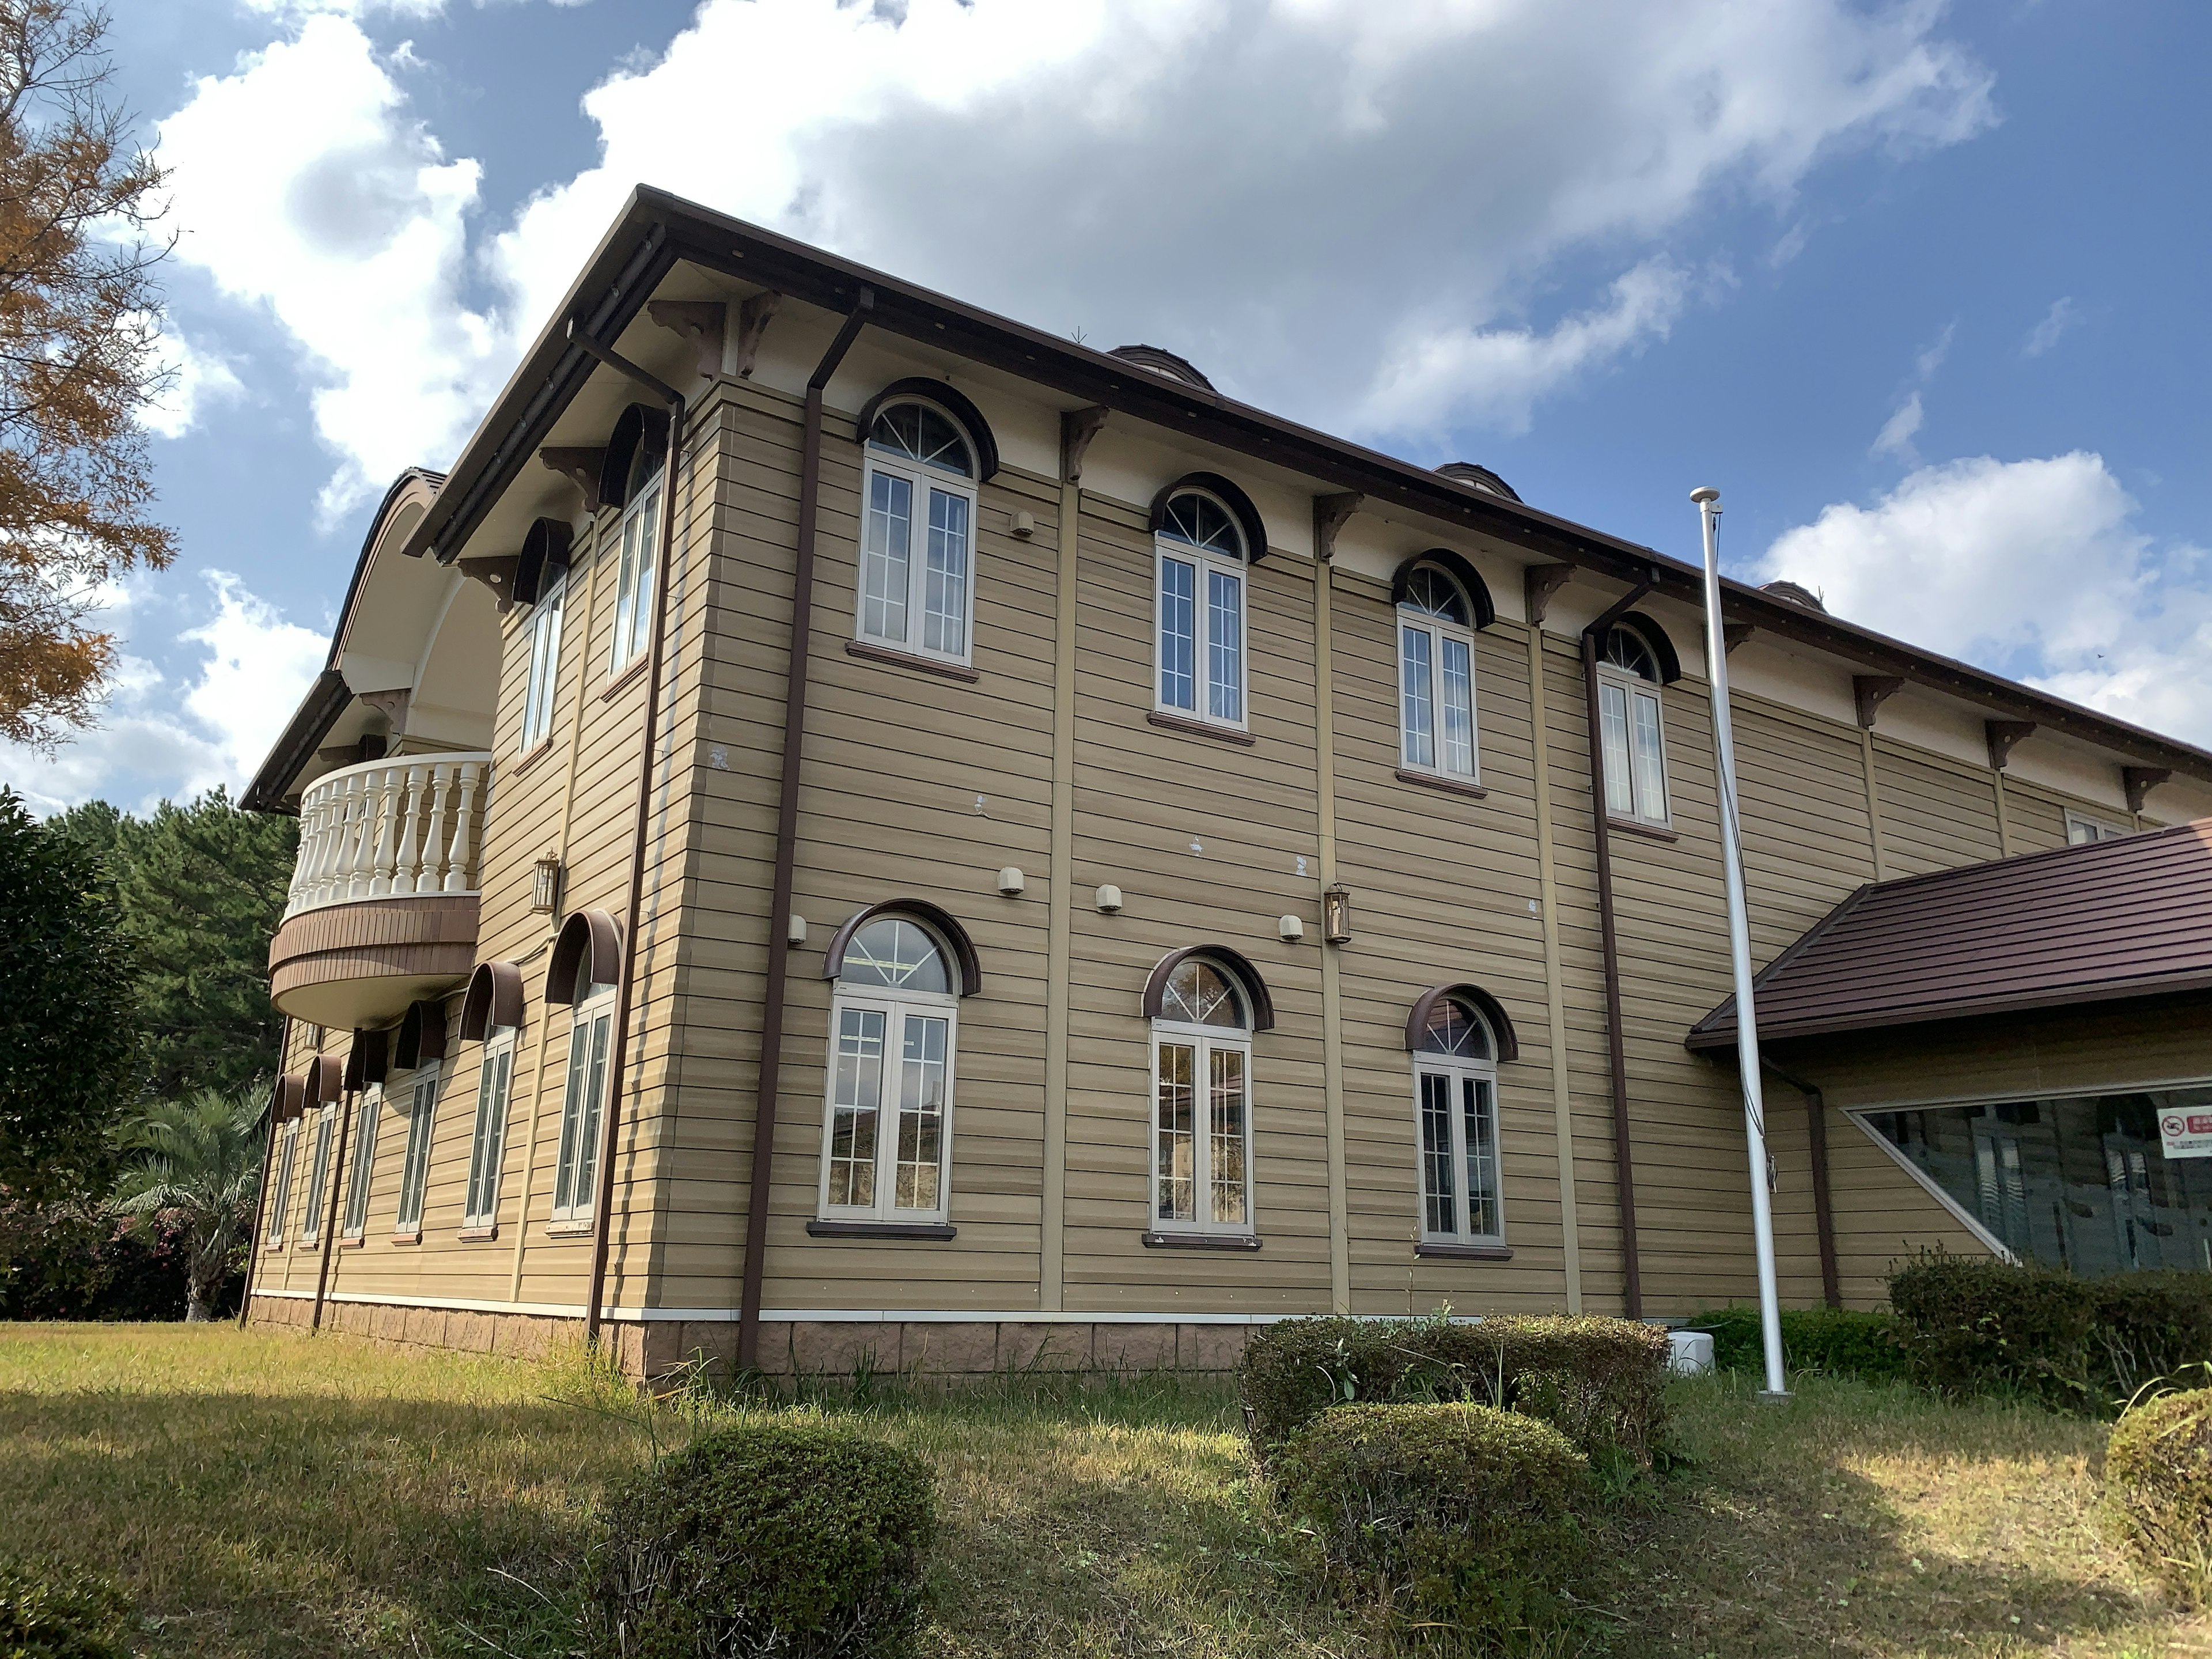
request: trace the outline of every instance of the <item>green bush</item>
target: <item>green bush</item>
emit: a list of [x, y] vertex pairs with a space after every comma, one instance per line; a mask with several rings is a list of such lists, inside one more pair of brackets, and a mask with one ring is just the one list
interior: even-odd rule
[[639, 1659], [726, 1659], [773, 1654], [779, 1659], [860, 1659], [896, 1651], [917, 1621], [921, 1606], [925, 1556], [935, 1533], [932, 1474], [910, 1454], [849, 1431], [817, 1424], [750, 1424], [714, 1432], [641, 1473], [610, 1494], [590, 1606], [592, 1650]]
[[1239, 1392], [1254, 1448], [1263, 1462], [1297, 1430], [1333, 1406], [1352, 1402], [1472, 1401], [1527, 1414], [1553, 1425], [1587, 1457], [1628, 1459], [1648, 1468], [1663, 1436], [1668, 1345], [1663, 1330], [1632, 1322], [1595, 1316], [1485, 1318], [1478, 1322], [1357, 1320], [1338, 1317], [1285, 1321], [1267, 1328], [1248, 1344], [1238, 1367]]
[[2063, 1409], [2096, 1409], [2089, 1364], [2093, 1304], [2083, 1280], [2033, 1265], [1929, 1254], [1905, 1265], [1891, 1276], [1889, 1290], [1898, 1338], [1912, 1377], [1943, 1392], [2017, 1391]]
[[2130, 1400], [2145, 1385], [2212, 1361], [2212, 1274], [2199, 1271], [2170, 1270], [2126, 1273], [2087, 1282], [2085, 1288], [2091, 1303], [2089, 1360], [2094, 1378], [2104, 1397], [2117, 1403]]
[[1394, 1625], [1462, 1650], [1492, 1653], [1522, 1646], [1528, 1635], [1559, 1626], [1585, 1571], [1589, 1552], [1574, 1510], [1590, 1486], [1586, 1461], [1559, 1431], [1530, 1417], [1473, 1404], [1351, 1404], [1327, 1410], [1294, 1433], [1281, 1447], [1279, 1487], [1284, 1505], [1316, 1539], [1340, 1594], [1376, 1602]]
[[81, 1575], [48, 1575], [12, 1564], [0, 1563], [0, 1659], [122, 1659], [126, 1651], [123, 1634], [129, 1608], [120, 1593], [106, 1581]]
[[2112, 1431], [2105, 1462], [2107, 1502], [2122, 1533], [2148, 1572], [2187, 1604], [2212, 1602], [2212, 1389], [2165, 1395], [2128, 1410]]
[[[1883, 1382], [1907, 1376], [1905, 1357], [1897, 1340], [1893, 1316], [1884, 1313], [1820, 1308], [1784, 1310], [1781, 1316], [1785, 1364], [1790, 1370]], [[1710, 1333], [1713, 1337], [1717, 1370], [1762, 1371], [1764, 1354], [1759, 1310], [1738, 1306], [1705, 1312], [1687, 1322], [1689, 1329]]]

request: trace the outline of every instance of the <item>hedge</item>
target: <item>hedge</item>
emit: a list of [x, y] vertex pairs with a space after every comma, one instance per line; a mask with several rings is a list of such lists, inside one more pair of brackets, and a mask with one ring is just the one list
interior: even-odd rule
[[2212, 1600], [2212, 1389], [2166, 1395], [2126, 1411], [2110, 1435], [2106, 1463], [2107, 1503], [2120, 1531], [2146, 1571], [2186, 1604], [2202, 1605]]
[[1279, 1488], [1285, 1507], [1315, 1536], [1339, 1592], [1379, 1604], [1392, 1624], [1464, 1650], [1491, 1653], [1562, 1623], [1585, 1573], [1589, 1552], [1574, 1511], [1590, 1486], [1587, 1461], [1557, 1429], [1532, 1418], [1476, 1404], [1354, 1404], [1328, 1409], [1292, 1434], [1281, 1448]]
[[1633, 1322], [1595, 1316], [1513, 1316], [1456, 1323], [1445, 1321], [1366, 1321], [1334, 1317], [1285, 1321], [1267, 1328], [1249, 1342], [1238, 1365], [1238, 1387], [1249, 1433], [1263, 1464], [1295, 1431], [1334, 1406], [1353, 1402], [1471, 1401], [1524, 1413], [1552, 1425], [1585, 1455], [1625, 1455], [1648, 1468], [1663, 1436], [1669, 1349], [1665, 1331]]
[[586, 1620], [593, 1651], [635, 1659], [704, 1659], [774, 1654], [779, 1659], [866, 1659], [898, 1651], [921, 1615], [925, 1557], [935, 1534], [933, 1484], [928, 1468], [908, 1453], [845, 1430], [812, 1423], [744, 1425], [710, 1434], [635, 1476], [609, 1495]]
[[[1885, 1313], [1821, 1308], [1782, 1310], [1781, 1319], [1785, 1364], [1791, 1372], [1856, 1377], [1875, 1382], [1901, 1379], [1908, 1374], [1905, 1356], [1896, 1338], [1893, 1318]], [[1760, 1313], [1757, 1308], [1735, 1306], [1709, 1311], [1690, 1320], [1686, 1328], [1711, 1334], [1713, 1338], [1717, 1369], [1757, 1372], [1764, 1368], [1764, 1350]]]
[[125, 1659], [129, 1607], [119, 1591], [107, 1581], [80, 1574], [44, 1572], [19, 1564], [0, 1562], [0, 1654], [9, 1659]]

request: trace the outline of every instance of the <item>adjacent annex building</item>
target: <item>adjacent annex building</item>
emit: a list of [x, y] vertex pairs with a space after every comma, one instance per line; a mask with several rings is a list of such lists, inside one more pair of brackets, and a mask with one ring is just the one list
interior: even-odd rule
[[[1584, 1310], [1665, 1318], [1750, 1297], [1753, 1282], [1696, 569], [1546, 512], [1480, 465], [1415, 468], [1236, 403], [1169, 350], [1076, 345], [645, 189], [635, 193], [450, 471], [401, 477], [369, 528], [322, 674], [252, 786], [248, 804], [301, 818], [300, 861], [270, 969], [288, 1031], [247, 1311], [422, 1341], [524, 1351], [583, 1321], [647, 1370], [696, 1352], [761, 1367], [1227, 1364], [1253, 1324], [1293, 1314]], [[2209, 1104], [2212, 755], [1856, 627], [1797, 589], [1725, 589], [1754, 945], [1766, 969], [1772, 1179], [1785, 1297], [1865, 1305], [1896, 1259], [1923, 1248], [2042, 1256], [2093, 1271], [2211, 1260]]]

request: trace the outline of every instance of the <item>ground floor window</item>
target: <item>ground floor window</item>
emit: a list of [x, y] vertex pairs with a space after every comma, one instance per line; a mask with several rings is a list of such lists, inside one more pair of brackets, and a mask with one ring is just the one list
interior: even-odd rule
[[1250, 1018], [1231, 976], [1213, 963], [1195, 956], [1178, 965], [1163, 994], [1159, 1015], [1152, 1023], [1154, 1134], [1152, 1149], [1153, 1226], [1162, 1232], [1245, 1234], [1253, 1231], [1249, 1123]]
[[317, 1113], [300, 1236], [302, 1243], [313, 1243], [320, 1238], [332, 1135], [337, 1107], [333, 1103], [323, 1105]]
[[377, 1129], [384, 1105], [384, 1091], [380, 1085], [372, 1087], [362, 1096], [348, 1177], [340, 1238], [356, 1240], [363, 1237], [373, 1176]]
[[1866, 1112], [1857, 1115], [1889, 1149], [1963, 1217], [2018, 1257], [2091, 1277], [2157, 1267], [2212, 1269], [2212, 1083], [2183, 1087]]
[[502, 1162], [514, 1041], [512, 1033], [485, 1046], [481, 1066], [478, 1097], [472, 1139], [470, 1171], [464, 1211], [464, 1227], [471, 1231], [496, 1225], [499, 1182]]
[[396, 1096], [405, 1103], [408, 1114], [408, 1134], [403, 1161], [395, 1231], [403, 1235], [420, 1232], [440, 1067], [432, 1062], [416, 1072]]
[[591, 1218], [597, 1195], [598, 1160], [611, 1050], [616, 988], [611, 984], [591, 987], [579, 1000], [571, 1034], [552, 1212], [555, 1222], [580, 1221]]
[[268, 1247], [275, 1249], [284, 1243], [300, 1121], [296, 1119], [284, 1125], [280, 1132], [273, 1189], [269, 1207]]
[[1422, 1201], [1422, 1236], [1424, 1243], [1500, 1243], [1503, 1240], [1498, 1139], [1495, 1048], [1486, 1022], [1475, 1008], [1452, 997], [1437, 1000], [1421, 1035], [1414, 1066]]

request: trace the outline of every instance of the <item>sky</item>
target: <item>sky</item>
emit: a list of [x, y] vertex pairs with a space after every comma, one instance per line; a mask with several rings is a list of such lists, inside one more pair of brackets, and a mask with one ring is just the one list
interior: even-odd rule
[[111, 0], [118, 90], [168, 175], [165, 339], [173, 389], [148, 419], [161, 519], [179, 532], [181, 556], [109, 596], [124, 659], [97, 726], [47, 757], [0, 746], [0, 777], [45, 811], [100, 796], [132, 811], [249, 778], [317, 670], [374, 504], [405, 465], [447, 465], [630, 188], [646, 181], [1094, 345], [1148, 342], [1191, 358], [1226, 392], [1424, 464], [1476, 459], [1547, 509], [1694, 560], [1693, 485], [1720, 487], [1729, 573], [1803, 583], [1840, 615], [2211, 746], [2212, 505], [2208, 177], [2212, 8], [2172, 2], [1828, 0]]

